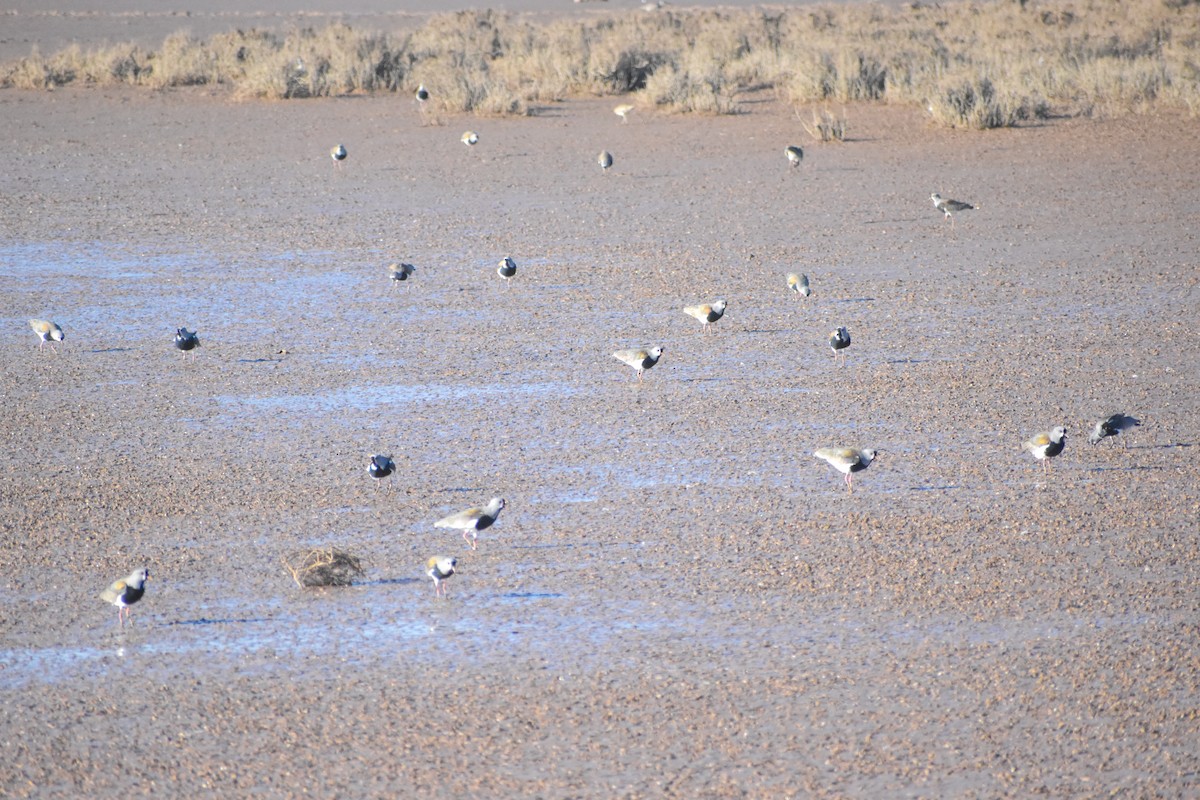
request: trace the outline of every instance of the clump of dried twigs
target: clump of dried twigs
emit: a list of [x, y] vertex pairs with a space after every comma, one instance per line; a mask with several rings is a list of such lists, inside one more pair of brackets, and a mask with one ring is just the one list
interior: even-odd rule
[[[845, 142], [848, 125], [846, 117], [836, 117], [826, 109], [819, 114], [814, 110], [812, 114], [812, 121], [811, 125], [801, 120], [802, 125], [807, 133], [815, 140], [826, 143], [832, 141]], [[795, 115], [799, 118], [799, 111], [797, 110]]]
[[296, 551], [284, 555], [281, 561], [300, 588], [311, 587], [344, 586], [352, 585], [353, 579], [365, 574], [359, 558], [345, 551], [332, 547]]

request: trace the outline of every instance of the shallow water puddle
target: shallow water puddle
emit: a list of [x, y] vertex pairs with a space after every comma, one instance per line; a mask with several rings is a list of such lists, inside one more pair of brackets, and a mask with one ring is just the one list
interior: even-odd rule
[[559, 592], [533, 589], [478, 595], [462, 587], [445, 600], [434, 600], [424, 585], [419, 595], [406, 590], [402, 599], [389, 587], [364, 585], [322, 596], [306, 593], [284, 606], [280, 597], [265, 608], [206, 608], [204, 615], [166, 622], [147, 617], [130, 629], [96, 628], [85, 635], [95, 643], [88, 647], [16, 648], [0, 650], [0, 689], [15, 689], [33, 682], [54, 684], [128, 668], [139, 662], [138, 672], [167, 675], [254, 670], [320, 670], [352, 664], [388, 663], [400, 655], [407, 663], [416, 660], [437, 663], [530, 657], [574, 664], [592, 659], [616, 638], [632, 632], [656, 636], [688, 626], [678, 616], [633, 600], [618, 608], [583, 604]]
[[[110, 243], [47, 242], [0, 247], [0, 286], [7, 280], [19, 281], [22, 290], [41, 289], [52, 290], [68, 282], [87, 282], [92, 304], [58, 316], [64, 325], [85, 330], [114, 330], [144, 334], [148, 323], [170, 327], [185, 324], [206, 331], [209, 321], [231, 317], [240, 320], [262, 318], [312, 304], [315, 297], [325, 306], [333, 293], [353, 291], [365, 281], [361, 270], [329, 269], [337, 257], [329, 252], [251, 254], [235, 257], [202, 252], [131, 252]], [[264, 265], [274, 271], [263, 272]]]
[[271, 598], [256, 609], [232, 602], [204, 607], [202, 615], [169, 621], [147, 617], [129, 629], [95, 628], [83, 635], [92, 645], [0, 649], [0, 690], [14, 690], [31, 683], [53, 684], [129, 670], [136, 663], [139, 673], [169, 676], [255, 671], [301, 671], [314, 678], [353, 665], [389, 664], [397, 660], [454, 669], [482, 669], [489, 663], [517, 658], [541, 660], [548, 669], [573, 671], [640, 663], [641, 654], [676, 642], [710, 652], [756, 652], [768, 641], [778, 652], [800, 654], [810, 647], [902, 651], [929, 646], [998, 646], [1085, 636], [1096, 628], [1142, 628], [1153, 620], [1139, 613], [1091, 618], [1066, 614], [1032, 623], [1027, 619], [981, 621], [945, 616], [924, 620], [880, 619], [849, 609], [817, 617], [786, 615], [782, 620], [745, 629], [738, 597], [703, 607], [657, 597], [648, 585], [646, 599], [575, 596], [534, 587], [495, 593], [475, 593], [468, 587], [451, 588], [450, 598], [435, 600], [423, 582], [419, 594], [407, 587], [397, 594], [393, 582], [375, 581], [343, 590]]
[[0, 276], [27, 280], [34, 279], [57, 280], [65, 278], [78, 278], [84, 280], [109, 279], [133, 279], [157, 277], [168, 271], [195, 264], [196, 258], [173, 255], [151, 255], [120, 252], [109, 245], [49, 242], [30, 244], [0, 246]]
[[331, 389], [325, 392], [309, 394], [285, 394], [262, 396], [219, 396], [215, 398], [218, 403], [230, 409], [244, 408], [316, 414], [348, 409], [365, 410], [388, 404], [442, 404], [486, 398], [522, 395], [533, 398], [569, 396], [576, 391], [575, 387], [563, 382], [536, 382], [514, 385], [414, 384], [361, 385]]

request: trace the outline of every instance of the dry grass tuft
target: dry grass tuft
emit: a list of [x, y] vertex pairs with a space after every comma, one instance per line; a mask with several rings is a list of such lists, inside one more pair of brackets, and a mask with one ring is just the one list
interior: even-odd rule
[[740, 93], [770, 88], [791, 104], [856, 101], [923, 104], [938, 125], [973, 128], [1008, 126], [1051, 114], [1121, 115], [1166, 107], [1200, 112], [1200, 3], [1189, 0], [1088, 0], [1003, 3], [968, 0], [949, 4], [912, 3], [901, 8], [862, 4], [742, 9], [657, 9], [655, 13], [614, 13], [544, 19], [485, 9], [433, 15], [413, 31], [389, 33], [355, 30], [344, 24], [277, 32], [238, 29], [202, 42], [181, 31], [167, 38], [156, 52], [125, 44], [86, 51], [74, 46], [47, 58], [34, 49], [27, 58], [0, 67], [0, 85], [41, 90], [67, 84], [104, 85], [127, 84], [157, 88], [202, 84], [227, 86], [240, 98], [306, 98], [364, 92], [413, 92], [421, 82], [431, 90], [428, 112], [522, 115], [539, 105], [575, 95], [639, 95], [635, 102], [679, 113], [738, 113]]
[[947, 126], [982, 129], [1013, 126], [1021, 121], [1034, 118], [1043, 119], [1049, 116], [1049, 104], [1031, 95], [1014, 94], [1010, 91], [1000, 94], [989, 79], [984, 79], [977, 81], [967, 81], [945, 88], [929, 103], [928, 110], [935, 121]]
[[350, 586], [355, 578], [365, 574], [359, 559], [348, 552], [331, 547], [296, 551], [282, 557], [281, 561], [300, 588], [311, 587]]
[[[836, 117], [827, 109], [823, 109], [820, 114], [813, 110], [811, 124], [801, 120], [802, 125], [807, 133], [815, 140], [825, 143], [833, 141], [844, 142], [848, 129], [848, 120], [844, 117]], [[798, 108], [795, 113], [799, 120], [800, 116]]]

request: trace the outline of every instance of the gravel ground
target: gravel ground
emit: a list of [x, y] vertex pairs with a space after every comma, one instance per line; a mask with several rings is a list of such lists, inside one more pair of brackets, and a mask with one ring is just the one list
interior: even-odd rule
[[[6, 167], [0, 181], [0, 563], [5, 588], [0, 615], [0, 794], [11, 797], [799, 797], [1192, 796], [1200, 792], [1198, 580], [1198, 271], [1200, 128], [1182, 116], [1070, 121], [983, 133], [942, 132], [908, 108], [849, 107], [851, 142], [812, 146], [791, 111], [762, 96], [733, 118], [666, 117], [641, 108], [623, 126], [607, 100], [574, 100], [521, 120], [455, 119], [425, 126], [407, 97], [236, 104], [204, 91], [0, 92]], [[299, 590], [279, 562], [290, 549], [335, 545], [363, 557], [368, 575], [348, 590]], [[475, 551], [433, 521], [495, 495], [509, 504]], [[108, 583], [144, 563], [153, 576], [127, 630], [97, 595]], [[834, 444], [882, 449], [851, 491], [812, 451]], [[1069, 429], [1066, 451], [1044, 470], [1019, 445], [1059, 423]], [[1092, 448], [1085, 440], [1093, 422], [1117, 410], [1139, 417], [1143, 426]], [[640, 384], [612, 351], [658, 344], [666, 353]], [[459, 557], [447, 600], [436, 599], [422, 566], [435, 553]], [[730, 308], [707, 335], [681, 307], [722, 297]], [[67, 333], [57, 352], [39, 350], [27, 318], [54, 318]], [[946, 222], [927, 199], [933, 191], [981, 206]], [[376, 483], [365, 472], [371, 452], [394, 455], [398, 474]], [[834, 364], [826, 338], [840, 324], [854, 337], [845, 365]], [[194, 359], [171, 348], [174, 328], [188, 325], [204, 342]], [[815, 293], [805, 301], [785, 289], [787, 272], [808, 273]], [[384, 267], [395, 260], [418, 266], [412, 280], [392, 285]], [[520, 265], [508, 287], [494, 273], [505, 254]], [[803, 143], [804, 165], [791, 169], [782, 150]], [[327, 154], [340, 140], [351, 154], [339, 169]], [[602, 148], [616, 157], [607, 174], [594, 161]], [[467, 127], [481, 135], [474, 149], [458, 142]]]

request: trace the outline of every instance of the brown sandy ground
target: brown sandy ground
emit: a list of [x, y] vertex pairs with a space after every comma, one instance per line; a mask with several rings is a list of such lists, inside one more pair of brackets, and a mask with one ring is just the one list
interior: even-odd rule
[[[934, 130], [910, 109], [849, 107], [852, 142], [811, 146], [790, 111], [763, 97], [740, 116], [715, 119], [640, 114], [622, 126], [606, 100], [574, 100], [523, 120], [458, 120], [423, 126], [407, 98], [235, 104], [203, 92], [0, 92], [6, 165], [0, 177], [0, 562], [4, 589], [0, 628], [0, 794], [7, 796], [821, 797], [1190, 796], [1200, 791], [1198, 729], [1197, 249], [1200, 143], [1195, 121], [1167, 115], [967, 133]], [[300, 592], [277, 562], [283, 551], [319, 543], [350, 547], [370, 565], [367, 581], [344, 591]], [[431, 522], [496, 494], [510, 504], [475, 552]], [[96, 594], [110, 581], [144, 562], [154, 576], [125, 633]], [[835, 443], [883, 448], [852, 493], [810, 452]], [[1070, 428], [1068, 448], [1045, 473], [1018, 447], [1025, 437], [1058, 423]], [[1142, 428], [1092, 449], [1087, 426], [1116, 409], [1142, 418]], [[460, 557], [447, 601], [436, 601], [420, 565], [436, 552]], [[640, 386], [610, 352], [648, 343], [667, 350]], [[26, 318], [53, 317], [68, 333], [59, 353], [39, 352]], [[707, 337], [681, 307], [726, 297], [730, 310]], [[983, 206], [947, 225], [927, 199], [932, 190]], [[365, 471], [369, 452], [393, 453], [400, 473], [376, 486]], [[843, 323], [855, 338], [845, 366], [834, 366], [825, 337]], [[194, 361], [169, 347], [177, 326], [197, 328], [204, 343]], [[786, 272], [808, 272], [815, 295], [803, 302], [785, 292]], [[398, 259], [418, 265], [413, 281], [390, 286], [383, 267]], [[510, 288], [493, 271], [505, 253], [521, 265]], [[790, 170], [782, 149], [805, 143], [804, 167]], [[351, 155], [339, 171], [327, 151], [341, 140]], [[594, 162], [602, 147], [617, 159], [607, 175]], [[469, 151], [457, 139], [470, 126], [482, 141]]]

